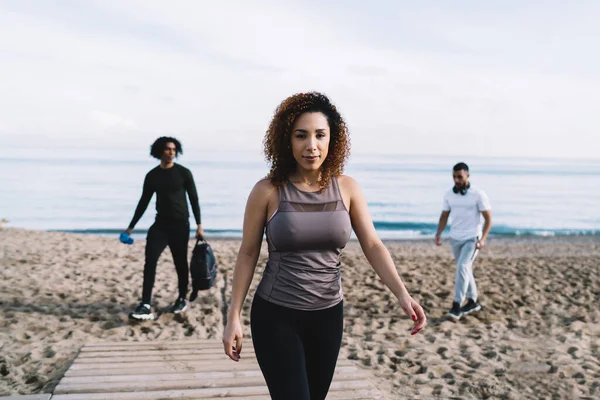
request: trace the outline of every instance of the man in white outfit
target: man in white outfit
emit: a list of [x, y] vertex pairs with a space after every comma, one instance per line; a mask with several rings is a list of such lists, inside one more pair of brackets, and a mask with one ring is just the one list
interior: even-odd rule
[[[453, 304], [452, 308], [446, 315], [457, 320], [462, 316], [481, 309], [477, 295], [477, 289], [472, 266], [479, 250], [483, 248], [492, 225], [491, 206], [485, 191], [471, 185], [469, 181], [469, 169], [467, 165], [461, 162], [453, 166], [453, 173], [454, 187], [446, 192], [444, 196], [442, 212], [439, 220], [437, 232], [434, 240], [436, 245], [441, 245], [441, 234], [444, 230], [451, 214], [451, 225], [450, 236], [453, 253], [457, 263]], [[466, 295], [467, 303], [461, 307]], [[482, 229], [482, 215], [484, 222]]]

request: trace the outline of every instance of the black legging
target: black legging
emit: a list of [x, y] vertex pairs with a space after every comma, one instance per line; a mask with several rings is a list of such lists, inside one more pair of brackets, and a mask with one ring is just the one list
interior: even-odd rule
[[187, 294], [189, 281], [188, 252], [188, 243], [190, 236], [190, 229], [189, 222], [185, 221], [156, 221], [150, 228], [148, 232], [145, 253], [144, 278], [143, 286], [142, 301], [146, 303], [150, 303], [155, 279], [157, 262], [161, 254], [168, 244], [171, 251], [178, 277], [179, 297], [185, 298]]
[[251, 328], [253, 342], [257, 359], [267, 384], [272, 400], [320, 400], [325, 399], [332, 380], [341, 344], [343, 329], [343, 302], [325, 310], [311, 311], [294, 310], [271, 303], [256, 295], [253, 301], [251, 312]]

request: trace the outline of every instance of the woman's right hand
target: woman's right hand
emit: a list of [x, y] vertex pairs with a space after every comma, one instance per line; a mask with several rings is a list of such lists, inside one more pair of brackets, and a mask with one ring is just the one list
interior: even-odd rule
[[223, 336], [223, 342], [225, 354], [234, 361], [239, 361], [241, 355], [242, 347], [242, 327], [239, 318], [237, 318], [228, 320]]

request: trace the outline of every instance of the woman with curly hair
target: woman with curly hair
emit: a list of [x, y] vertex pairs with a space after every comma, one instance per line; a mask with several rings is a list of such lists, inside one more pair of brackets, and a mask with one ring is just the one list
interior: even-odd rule
[[343, 327], [343, 301], [340, 266], [340, 255], [349, 240], [353, 229], [369, 262], [385, 284], [398, 299], [400, 308], [414, 320], [413, 335], [425, 327], [426, 319], [423, 310], [409, 294], [397, 272], [393, 260], [376, 233], [363, 195], [356, 181], [342, 174], [350, 147], [346, 123], [336, 108], [325, 95], [318, 93], [295, 94], [283, 101], [277, 109], [264, 138], [264, 151], [271, 166], [268, 177], [258, 182], [249, 195], [245, 212], [242, 243], [237, 258], [234, 272], [231, 304], [223, 339], [225, 353], [234, 361], [239, 361], [242, 345], [241, 310], [253, 276], [265, 231], [268, 245], [269, 258], [252, 303], [251, 316], [251, 331], [257, 359], [273, 399], [325, 399], [333, 376], [341, 343]]

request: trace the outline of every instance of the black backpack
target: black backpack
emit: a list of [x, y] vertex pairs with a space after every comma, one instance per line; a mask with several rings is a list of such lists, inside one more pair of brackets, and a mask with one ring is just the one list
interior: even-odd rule
[[198, 291], [210, 289], [214, 284], [216, 278], [217, 268], [216, 259], [210, 245], [204, 240], [198, 239], [192, 253], [192, 256], [190, 264], [190, 269], [192, 280], [192, 293], [189, 300], [194, 301], [197, 297]]

